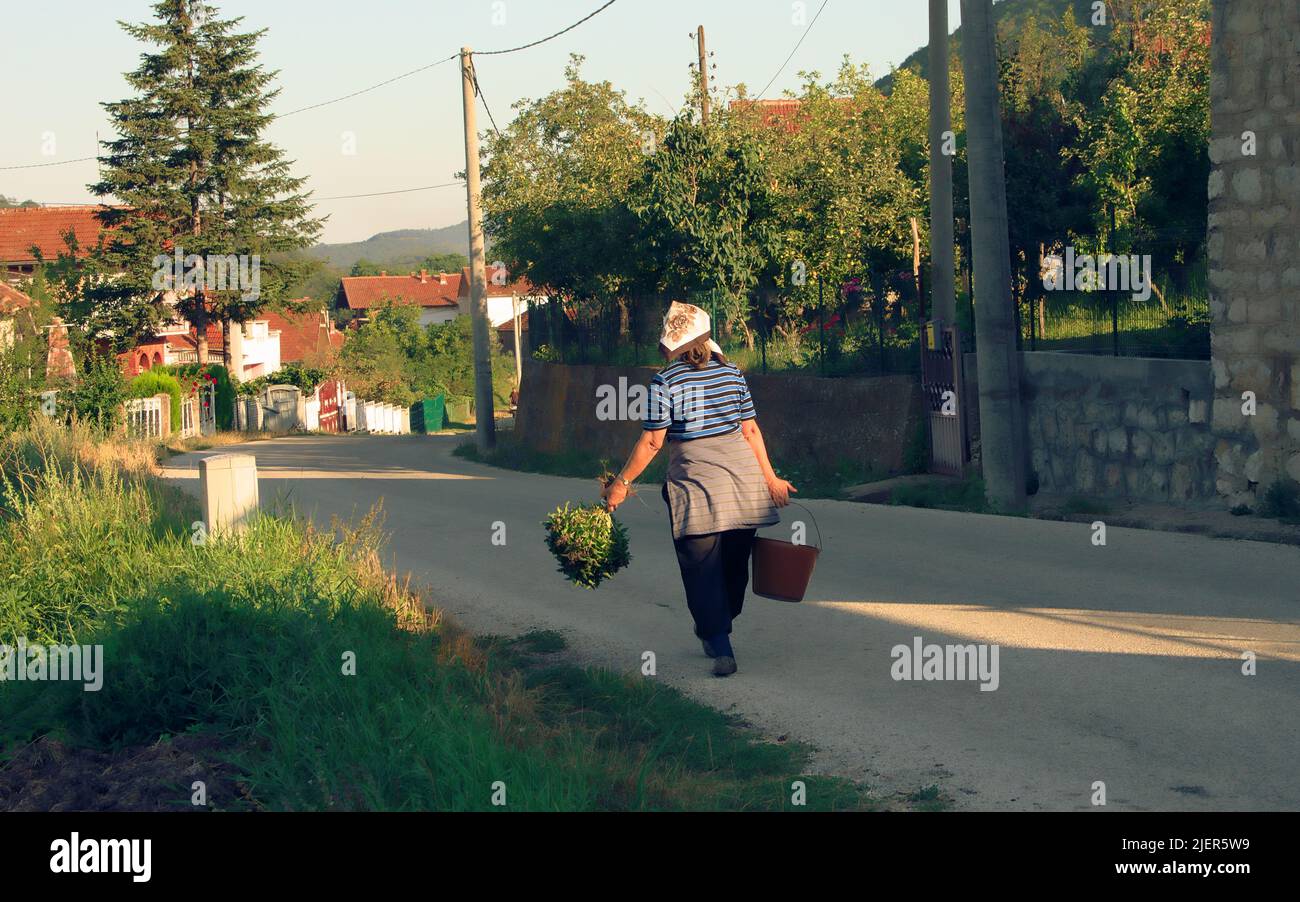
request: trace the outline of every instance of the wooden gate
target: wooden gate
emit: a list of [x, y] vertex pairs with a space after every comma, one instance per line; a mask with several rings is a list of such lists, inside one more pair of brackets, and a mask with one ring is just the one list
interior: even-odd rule
[[941, 321], [931, 321], [925, 324], [921, 342], [922, 368], [922, 390], [931, 440], [930, 472], [963, 477], [969, 457], [965, 390], [960, 335], [956, 327], [944, 327]]
[[342, 394], [342, 384], [336, 380], [330, 380], [321, 384], [318, 390], [319, 404], [319, 427], [321, 431], [336, 433], [342, 431], [340, 405]]

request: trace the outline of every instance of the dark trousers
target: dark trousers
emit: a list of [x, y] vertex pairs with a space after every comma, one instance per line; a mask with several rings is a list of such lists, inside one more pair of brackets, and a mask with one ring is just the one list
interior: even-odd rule
[[[738, 529], [703, 535], [686, 536], [673, 540], [689, 608], [695, 623], [695, 634], [703, 639], [731, 632], [732, 621], [741, 614], [749, 577], [749, 564], [756, 529]], [[666, 486], [663, 495], [667, 503]]]

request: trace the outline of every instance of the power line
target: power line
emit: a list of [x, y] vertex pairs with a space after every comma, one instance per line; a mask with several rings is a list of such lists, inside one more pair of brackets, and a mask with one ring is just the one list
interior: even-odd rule
[[98, 159], [94, 156], [88, 156], [66, 160], [42, 163], [0, 166], [0, 171], [7, 171], [48, 167], [64, 165]]
[[[459, 54], [452, 55], [351, 93], [273, 116], [277, 120], [351, 99], [454, 60]], [[601, 7], [569, 26], [547, 37], [516, 47], [500, 50], [479, 52], [475, 55], [498, 55], [516, 52], [542, 44], [573, 30], [611, 6], [617, 0], [607, 0]], [[0, 171], [11, 171], [65, 165], [99, 159], [96, 155], [68, 160], [43, 163], [0, 166]], [[494, 129], [500, 134], [489, 108], [488, 113]], [[482, 96], [475, 77], [476, 94]], [[426, 190], [422, 188], [404, 190]], [[371, 195], [354, 195], [358, 197]]]
[[592, 18], [613, 4], [617, 0], [609, 0], [605, 4], [583, 18], [569, 26], [549, 36], [533, 42], [515, 47], [501, 50], [476, 52], [476, 55], [498, 55], [516, 52], [539, 45], [562, 35], [576, 28]]
[[275, 116], [274, 119], [282, 119], [303, 112], [319, 108], [353, 98], [438, 66], [456, 59], [457, 53], [448, 57], [407, 72], [371, 86], [336, 98], [300, 108]]
[[361, 198], [409, 193], [455, 186], [460, 186], [464, 183], [456, 182], [412, 188], [359, 194], [312, 198], [312, 202], [321, 201]]
[[489, 117], [493, 130], [500, 139], [500, 132], [498, 128], [485, 96], [482, 91], [477, 76], [477, 69], [473, 62], [471, 53], [471, 58], [469, 62], [470, 68], [470, 75], [476, 96], [480, 98]]
[[772, 77], [764, 88], [754, 100], [761, 100], [768, 90], [783, 71], [795, 54], [829, 2], [829, 0], [823, 0], [822, 4], [790, 53], [777, 71]]

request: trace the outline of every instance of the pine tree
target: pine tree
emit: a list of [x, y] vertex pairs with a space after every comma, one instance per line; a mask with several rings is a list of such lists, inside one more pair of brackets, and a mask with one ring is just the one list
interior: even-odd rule
[[213, 318], [242, 323], [267, 304], [277, 301], [302, 268], [281, 253], [312, 244], [324, 220], [311, 218], [310, 194], [301, 190], [306, 179], [294, 177], [282, 151], [261, 136], [274, 117], [266, 110], [279, 92], [271, 86], [278, 72], [262, 69], [256, 45], [266, 31], [240, 32], [241, 18], [219, 20], [216, 8], [202, 0], [161, 0], [153, 5], [156, 21], [140, 24], [119, 23], [127, 33], [150, 46], [137, 68], [125, 76], [135, 96], [104, 104], [118, 137], [104, 142], [100, 181], [89, 188], [96, 196], [116, 198], [119, 204], [100, 215], [112, 230], [104, 253], [106, 269], [124, 274], [90, 289], [100, 309], [119, 322], [140, 322], [143, 306], [155, 323], [165, 315], [156, 285], [157, 258], [198, 255], [205, 261], [234, 254], [260, 258], [258, 292], [250, 294], [248, 284], [218, 289], [204, 283], [191, 293], [178, 292], [177, 310], [197, 331], [199, 362], [208, 362], [207, 325]]

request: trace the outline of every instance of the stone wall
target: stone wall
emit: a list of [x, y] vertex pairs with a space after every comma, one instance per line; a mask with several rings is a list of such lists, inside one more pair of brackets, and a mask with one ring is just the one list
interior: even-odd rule
[[[904, 470], [908, 447], [922, 427], [920, 386], [915, 377], [834, 378], [746, 373], [770, 457], [779, 469], [784, 464], [833, 469], [847, 463], [883, 477]], [[621, 463], [640, 433], [640, 421], [601, 421], [596, 414], [597, 386], [648, 386], [654, 368], [550, 364], [526, 358], [514, 432], [529, 448], [549, 453], [578, 448]]]
[[[1038, 476], [1040, 491], [1053, 494], [1122, 498], [1138, 501], [1196, 502], [1215, 497], [1214, 437], [1208, 424], [1213, 391], [1209, 362], [1100, 356], [1045, 352], [1021, 352], [1022, 387], [1033, 470]], [[967, 397], [977, 396], [973, 353], [966, 355]], [[978, 440], [978, 416], [971, 418], [973, 442]]]
[[[1211, 415], [1218, 494], [1226, 503], [1254, 505], [1267, 486], [1282, 477], [1300, 479], [1300, 123], [1300, 4], [1292, 0], [1213, 0], [1209, 241], [1214, 396]], [[1253, 416], [1243, 412], [1244, 392], [1253, 392], [1257, 406]]]
[[1039, 477], [1040, 491], [1154, 501], [1194, 501], [1214, 496], [1213, 438], [1208, 426], [1211, 383], [1209, 364], [1203, 361], [1167, 360], [1031, 352], [1022, 354], [1023, 387], [1033, 466]]

